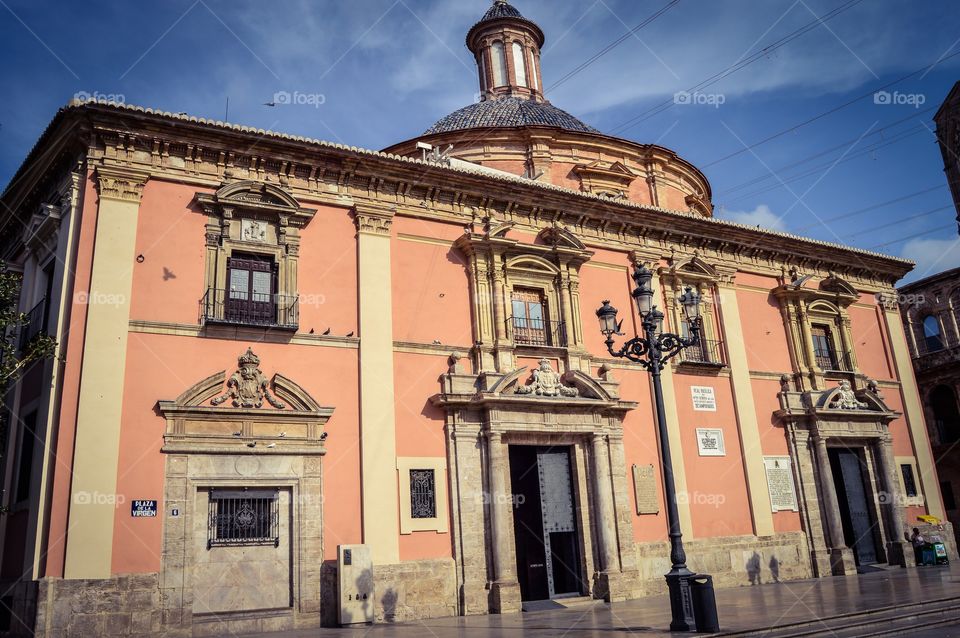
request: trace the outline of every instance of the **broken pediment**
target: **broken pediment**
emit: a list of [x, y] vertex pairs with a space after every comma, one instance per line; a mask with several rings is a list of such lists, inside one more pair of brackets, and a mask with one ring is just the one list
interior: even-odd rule
[[260, 358], [249, 348], [237, 359], [237, 367], [228, 379], [226, 369], [216, 372], [196, 383], [173, 400], [158, 400], [158, 411], [167, 421], [163, 450], [167, 452], [262, 452], [310, 454], [323, 454], [326, 436], [323, 427], [335, 411], [333, 407], [323, 407], [299, 384], [277, 372], [270, 379], [260, 370]]
[[587, 164], [580, 164], [571, 169], [580, 178], [582, 191], [612, 198], [626, 198], [631, 183], [639, 176], [620, 161], [597, 160]]

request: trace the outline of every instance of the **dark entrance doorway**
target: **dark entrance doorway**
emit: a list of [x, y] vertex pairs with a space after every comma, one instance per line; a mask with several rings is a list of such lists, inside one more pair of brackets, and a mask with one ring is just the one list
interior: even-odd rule
[[875, 535], [877, 521], [869, 505], [866, 468], [864, 459], [858, 451], [842, 448], [829, 448], [829, 454], [831, 469], [839, 503], [845, 543], [848, 547], [852, 548], [858, 565], [866, 565], [878, 562]]
[[508, 447], [511, 476], [518, 576], [522, 601], [529, 601], [580, 595], [582, 583], [571, 473], [570, 447], [512, 446]]

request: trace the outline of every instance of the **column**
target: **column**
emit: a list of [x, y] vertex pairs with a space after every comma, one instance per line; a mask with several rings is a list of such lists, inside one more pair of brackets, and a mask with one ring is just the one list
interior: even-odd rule
[[856, 574], [855, 562], [850, 549], [846, 547], [843, 532], [838, 498], [832, 474], [826, 442], [820, 435], [814, 434], [812, 438], [818, 469], [817, 476], [819, 480], [824, 510], [826, 515], [832, 568], [834, 575]]
[[121, 427], [121, 414], [128, 335], [138, 213], [143, 189], [148, 177], [146, 173], [120, 168], [100, 166], [95, 169], [99, 192], [94, 250], [86, 308], [75, 310], [87, 312], [74, 450], [64, 577], [70, 579], [105, 579], [110, 577], [116, 508], [113, 502], [116, 494]]
[[722, 296], [721, 303], [716, 304], [720, 313], [720, 322], [730, 369], [735, 411], [737, 420], [742, 459], [746, 480], [754, 532], [755, 536], [769, 536], [775, 533], [772, 512], [767, 488], [762, 446], [754, 400], [744, 337], [735, 287], [730, 282], [718, 285], [718, 292]]
[[358, 207], [355, 214], [358, 236], [359, 331], [360, 341], [360, 409], [362, 516], [363, 542], [370, 546], [374, 565], [399, 563], [399, 511], [396, 464], [396, 451], [391, 279], [391, 239], [392, 211]]
[[925, 499], [927, 511], [941, 520], [947, 520], [934, 463], [932, 451], [924, 419], [920, 396], [906, 343], [906, 339], [897, 304], [896, 294], [892, 292], [883, 296], [881, 304], [895, 367], [896, 378], [900, 381], [903, 401], [903, 409], [917, 462], [919, 478]]
[[884, 484], [883, 491], [887, 494], [882, 506], [887, 512], [889, 522], [887, 551], [889, 564], [895, 564], [906, 567], [915, 566], [912, 554], [906, 549], [907, 543], [904, 534], [904, 525], [902, 509], [902, 495], [899, 488], [899, 481], [896, 473], [897, 469], [893, 453], [891, 436], [887, 434], [882, 436], [877, 446], [877, 458]]
[[493, 553], [494, 581], [491, 587], [493, 595], [492, 611], [499, 613], [506, 613], [520, 610], [520, 594], [516, 571], [514, 551], [511, 551], [515, 543], [512, 532], [511, 494], [507, 490], [506, 474], [508, 470], [505, 449], [500, 432], [491, 431], [487, 432], [487, 465], [489, 477], [489, 508], [492, 536], [490, 545]]
[[602, 572], [619, 571], [618, 556], [616, 545], [615, 514], [614, 510], [608, 452], [604, 435], [596, 432], [592, 437], [592, 449], [593, 471], [595, 479], [595, 489], [598, 541], [598, 545], [602, 559]]

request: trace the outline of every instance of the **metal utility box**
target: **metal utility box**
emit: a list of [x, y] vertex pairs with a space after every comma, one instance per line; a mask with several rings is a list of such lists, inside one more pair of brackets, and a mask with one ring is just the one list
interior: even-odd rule
[[370, 550], [367, 545], [337, 545], [338, 591], [339, 600], [338, 621], [340, 625], [349, 625], [374, 622], [374, 604], [373, 567]]

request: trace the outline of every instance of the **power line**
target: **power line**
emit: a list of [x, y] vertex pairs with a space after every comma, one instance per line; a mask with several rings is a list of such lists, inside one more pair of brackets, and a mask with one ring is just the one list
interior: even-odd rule
[[954, 209], [954, 205], [950, 204], [945, 206], [941, 206], [922, 212], [900, 218], [888, 223], [877, 226], [873, 226], [868, 229], [859, 231], [856, 233], [846, 235], [843, 237], [854, 238], [864, 235], [869, 234], [894, 226], [898, 225], [910, 220], [916, 219], [938, 212], [949, 209]]
[[948, 184], [938, 184], [927, 188], [883, 202], [878, 203], [853, 211], [822, 220], [816, 224], [809, 225], [798, 229], [797, 232], [802, 233], [830, 222], [837, 221], [875, 210], [896, 203], [939, 189], [944, 188]]
[[[778, 132], [736, 151], [703, 165], [704, 169], [742, 154], [758, 146], [765, 144], [786, 134], [792, 132], [848, 107], [861, 100], [875, 95], [879, 92], [891, 87], [931, 68], [933, 65], [926, 65], [886, 84], [877, 87], [837, 106], [820, 113], [797, 124]], [[952, 54], [940, 58], [934, 65], [944, 61], [960, 55], [960, 50]]]
[[[693, 93], [711, 85], [767, 56], [774, 51], [789, 43], [863, 1], [864, 0], [849, 0], [844, 4], [838, 7], [752, 54], [742, 59], [686, 90], [687, 93]], [[675, 105], [674, 99], [670, 98], [656, 105], [625, 122], [611, 131], [615, 134], [633, 127], [634, 125], [670, 108]]]
[[727, 194], [775, 177], [780, 173], [837, 150], [846, 148], [860, 140], [882, 134], [886, 131], [912, 119], [922, 114], [933, 110], [938, 107], [930, 107], [884, 126], [858, 138], [853, 138], [826, 149], [810, 155], [804, 158], [757, 176], [751, 179], [726, 189], [721, 194]]
[[942, 226], [899, 238], [895, 240], [870, 247], [868, 250], [875, 250], [903, 241], [919, 237], [925, 235], [950, 229], [951, 230], [956, 228], [956, 224], [949, 224], [951, 225]]
[[912, 130], [903, 131], [888, 140], [876, 142], [837, 161], [829, 161], [810, 168], [799, 174], [785, 179], [781, 178], [778, 183], [733, 198], [728, 202], [736, 202], [749, 197], [765, 193], [777, 189], [784, 185], [819, 173], [822, 169], [848, 162], [899, 142], [909, 137], [927, 131], [922, 125]]
[[546, 89], [547, 92], [552, 90], [563, 84], [596, 61], [604, 55], [615, 48], [642, 29], [657, 19], [681, 1], [679, 0], [671, 0], [669, 3], [631, 29], [625, 34], [599, 51], [555, 82]]

